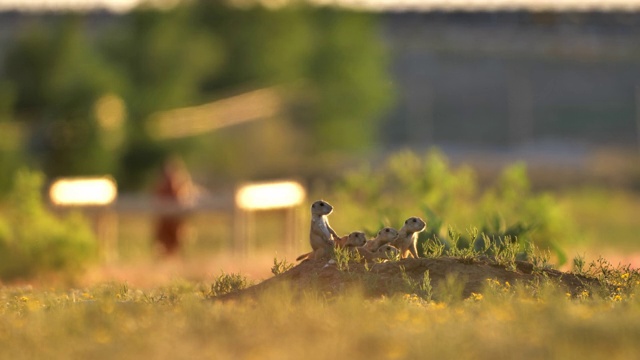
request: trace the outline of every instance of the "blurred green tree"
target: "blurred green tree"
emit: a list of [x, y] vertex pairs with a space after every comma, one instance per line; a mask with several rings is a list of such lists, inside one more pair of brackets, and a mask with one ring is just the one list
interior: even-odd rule
[[314, 31], [314, 51], [310, 59], [306, 76], [309, 80], [312, 93], [311, 100], [312, 111], [306, 116], [301, 116], [299, 120], [303, 122], [314, 135], [314, 151], [327, 149], [355, 151], [369, 148], [377, 135], [378, 124], [384, 112], [392, 102], [391, 76], [386, 71], [387, 61], [379, 34], [375, 15], [371, 14], [343, 11], [330, 8], [320, 8], [312, 11]]
[[100, 57], [85, 35], [83, 18], [78, 15], [68, 15], [56, 19], [52, 26], [35, 25], [10, 48], [5, 59], [5, 75], [8, 82], [15, 91], [14, 117], [36, 129], [35, 143], [42, 166], [49, 176], [99, 174], [112, 172], [117, 164], [116, 159], [98, 140], [100, 129], [93, 110], [94, 103], [104, 94], [118, 89], [118, 76]]
[[[26, 122], [36, 131], [31, 143], [48, 176], [107, 173], [115, 173], [120, 186], [125, 189], [139, 188], [149, 183], [163, 159], [170, 153], [209, 152], [207, 163], [221, 166], [216, 170], [226, 171], [225, 165], [247, 164], [236, 173], [254, 177], [256, 171], [271, 172], [302, 168], [289, 165], [308, 163], [309, 157], [367, 149], [375, 139], [377, 124], [391, 97], [384, 53], [376, 28], [376, 15], [326, 8], [315, 8], [298, 4], [273, 10], [257, 5], [239, 9], [222, 2], [202, 0], [184, 3], [169, 10], [142, 7], [114, 19], [108, 30], [89, 40], [85, 15], [54, 16], [52, 22], [37, 25], [17, 40], [6, 56], [3, 71], [15, 98], [9, 102], [15, 119]], [[161, 141], [151, 138], [146, 129], [146, 122], [155, 112], [205, 103], [225, 95], [275, 85], [281, 86], [289, 109], [277, 119], [224, 137], [215, 145], [216, 134], [208, 135], [208, 142], [193, 138]], [[104, 121], [99, 116], [106, 103], [126, 114], [126, 120]], [[225, 159], [230, 153], [234, 160]], [[113, 128], [116, 123], [122, 131]]]
[[190, 141], [176, 141], [159, 143], [150, 138], [145, 128], [145, 122], [150, 115], [157, 111], [198, 104], [206, 99], [201, 92], [201, 81], [216, 71], [221, 52], [215, 34], [205, 31], [192, 22], [190, 8], [180, 7], [170, 11], [163, 11], [147, 8], [138, 9], [128, 14], [103, 38], [101, 43], [106, 57], [120, 72], [125, 80], [124, 90], [122, 94], [128, 107], [128, 120], [127, 127], [128, 135], [118, 179], [124, 187], [139, 187], [149, 181], [149, 177], [169, 153], [183, 150], [189, 145]]
[[[240, 9], [226, 6], [216, 1], [198, 1], [195, 12], [197, 21], [218, 35], [226, 49], [221, 71], [207, 80], [204, 90], [217, 93], [240, 87], [249, 88], [282, 85], [289, 107], [283, 119], [278, 119], [279, 127], [289, 128], [282, 133], [297, 135], [296, 141], [287, 141], [288, 149], [282, 149], [287, 159], [298, 157], [287, 165], [291, 169], [308, 169], [309, 158], [314, 158], [315, 172], [323, 171], [334, 164], [326, 162], [336, 158], [328, 155], [369, 149], [376, 139], [379, 121], [393, 99], [385, 52], [377, 27], [377, 15], [327, 8], [308, 7], [301, 4], [273, 10], [258, 5]], [[229, 163], [228, 157], [244, 153], [257, 154], [264, 150], [251, 150], [253, 146], [273, 148], [260, 139], [250, 137], [251, 129], [247, 126], [241, 134], [224, 129], [226, 136], [213, 136], [220, 145], [211, 150], [210, 154], [224, 154], [224, 159], [214, 159], [221, 168]], [[246, 140], [236, 151], [229, 151], [230, 144], [239, 142], [240, 137]], [[253, 156], [251, 166], [260, 168], [261, 157]], [[262, 168], [278, 168], [277, 164], [270, 164]], [[271, 158], [286, 158], [282, 156], [271, 156]], [[236, 165], [242, 161], [231, 161]]]
[[295, 96], [291, 99], [296, 110], [292, 112], [293, 122], [302, 128], [308, 136], [308, 151], [314, 154], [330, 151], [360, 150], [368, 148], [376, 137], [377, 122], [392, 100], [389, 75], [386, 70], [387, 62], [376, 24], [376, 15], [336, 9], [294, 6], [277, 10], [271, 10], [258, 6], [247, 9], [224, 8], [216, 2], [208, 2], [208, 11], [198, 11], [214, 21], [207, 22], [224, 40], [229, 50], [223, 77], [211, 82], [212, 85], [233, 86], [249, 83], [262, 85], [295, 84]]
[[[18, 123], [14, 121], [13, 108], [15, 101], [15, 90], [10, 82], [0, 82], [0, 174], [12, 174], [20, 167], [25, 159], [24, 128]], [[4, 197], [11, 187], [11, 176], [0, 176], [0, 198]]]

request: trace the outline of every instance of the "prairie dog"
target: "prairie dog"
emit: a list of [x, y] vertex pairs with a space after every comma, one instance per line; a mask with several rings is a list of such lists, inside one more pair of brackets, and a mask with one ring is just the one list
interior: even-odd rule
[[[356, 245], [359, 243], [364, 243], [364, 233], [355, 232], [351, 234], [359, 234], [353, 237], [354, 240], [351, 244], [347, 243], [344, 247], [349, 249], [351, 251], [357, 251], [365, 261], [371, 261], [375, 259], [389, 259], [396, 256], [399, 252], [399, 250], [393, 246], [386, 244], [382, 245], [375, 251], [369, 251], [364, 246]], [[299, 256], [296, 260], [300, 261], [305, 259], [314, 260], [326, 259], [330, 257], [330, 248], [321, 248]]]
[[366, 235], [362, 232], [358, 231], [354, 231], [347, 235], [340, 238], [336, 241], [336, 246], [341, 248], [346, 247], [359, 247], [365, 245], [366, 241]]
[[401, 258], [408, 258], [408, 251], [414, 258], [418, 258], [417, 247], [417, 241], [418, 233], [422, 231], [426, 228], [426, 223], [418, 217], [411, 217], [406, 220], [402, 228], [398, 232], [398, 238], [391, 242], [391, 245], [395, 246], [400, 252]]
[[360, 247], [356, 248], [359, 254], [363, 257], [365, 261], [371, 261], [375, 259], [388, 259], [397, 255], [399, 251], [396, 247], [386, 244], [381, 246], [375, 251], [369, 251], [364, 247]]
[[380, 247], [394, 240], [398, 237], [398, 231], [393, 228], [389, 227], [385, 227], [379, 231], [374, 239], [367, 241], [364, 248], [370, 251], [376, 251]]
[[[366, 242], [366, 236], [363, 232], [355, 231], [336, 240], [335, 246], [339, 248], [353, 248], [363, 246]], [[323, 247], [313, 251], [299, 256], [296, 260], [298, 261], [306, 259], [314, 260], [329, 257], [330, 253], [328, 250], [331, 248], [327, 247]]]
[[311, 211], [310, 244], [313, 250], [317, 250], [318, 248], [333, 247], [335, 243], [333, 238], [338, 239], [341, 237], [330, 227], [327, 216], [332, 213], [334, 207], [322, 200], [318, 200], [313, 203], [311, 207]]
[[319, 200], [313, 203], [311, 207], [310, 243], [312, 248], [312, 252], [301, 255], [295, 260], [299, 261], [305, 259], [316, 259], [329, 256], [331, 250], [340, 239], [339, 235], [330, 227], [327, 216], [332, 213], [333, 208], [327, 201]]

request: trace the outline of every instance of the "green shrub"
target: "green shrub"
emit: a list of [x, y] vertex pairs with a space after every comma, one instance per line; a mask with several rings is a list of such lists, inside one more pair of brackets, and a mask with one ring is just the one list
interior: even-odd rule
[[251, 284], [244, 275], [234, 273], [228, 274], [222, 272], [214, 281], [211, 285], [209, 296], [212, 297], [224, 295], [244, 289], [250, 286]]
[[14, 186], [0, 215], [0, 277], [4, 279], [21, 278], [29, 277], [53, 271], [70, 274], [81, 269], [88, 263], [96, 258], [97, 252], [97, 242], [87, 221], [78, 213], [72, 213], [65, 217], [60, 218], [51, 213], [44, 205], [41, 192], [43, 181], [43, 174], [27, 170], [21, 170], [16, 173]]
[[424, 255], [425, 243], [436, 238], [449, 250], [451, 242], [447, 235], [448, 227], [467, 229], [470, 224], [480, 230], [470, 238], [471, 234], [461, 234], [456, 246], [463, 249], [478, 245], [483, 235], [501, 245], [506, 238], [516, 239], [522, 245], [532, 242], [542, 249], [552, 249], [559, 264], [567, 260], [560, 248], [560, 241], [568, 234], [572, 234], [570, 221], [554, 198], [547, 194], [540, 194], [532, 192], [524, 163], [511, 165], [498, 175], [496, 183], [485, 189], [480, 189], [475, 171], [470, 166], [451, 167], [446, 157], [438, 151], [432, 150], [422, 157], [410, 151], [404, 151], [390, 155], [381, 165], [375, 167], [368, 165], [347, 173], [325, 192], [331, 196], [321, 196], [337, 208], [330, 220], [333, 227], [344, 233], [356, 230], [363, 230], [372, 236], [383, 226], [400, 227], [409, 216], [419, 216], [427, 221], [427, 229], [420, 234], [418, 248]]

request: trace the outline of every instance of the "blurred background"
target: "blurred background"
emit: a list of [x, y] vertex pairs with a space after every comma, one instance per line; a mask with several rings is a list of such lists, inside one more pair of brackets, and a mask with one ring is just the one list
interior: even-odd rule
[[275, 258], [291, 260], [308, 249], [308, 207], [320, 197], [336, 206], [330, 222], [340, 234], [363, 229], [371, 237], [383, 226], [400, 226], [406, 217], [416, 215], [428, 220], [430, 230], [421, 235], [421, 245], [436, 237], [450, 246], [450, 229], [461, 233], [462, 246], [474, 246], [473, 227], [496, 238], [514, 237], [549, 250], [554, 263], [570, 268], [574, 259], [602, 256], [635, 264], [640, 255], [640, 1], [457, 1], [451, 0], [373, 1], [270, 1], [0, 0], [0, 278], [7, 281], [59, 274], [82, 274], [89, 279], [200, 276], [223, 270], [264, 277]]

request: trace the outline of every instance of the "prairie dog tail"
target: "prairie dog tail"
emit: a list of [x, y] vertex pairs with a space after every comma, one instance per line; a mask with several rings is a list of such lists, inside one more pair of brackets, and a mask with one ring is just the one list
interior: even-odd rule
[[312, 253], [313, 252], [311, 252], [303, 254], [296, 258], [296, 261], [299, 261], [307, 259]]
[[297, 261], [305, 260], [306, 259], [311, 260], [315, 260], [324, 259], [330, 257], [333, 249], [333, 247], [329, 248], [319, 248], [313, 251], [299, 256], [296, 260]]

